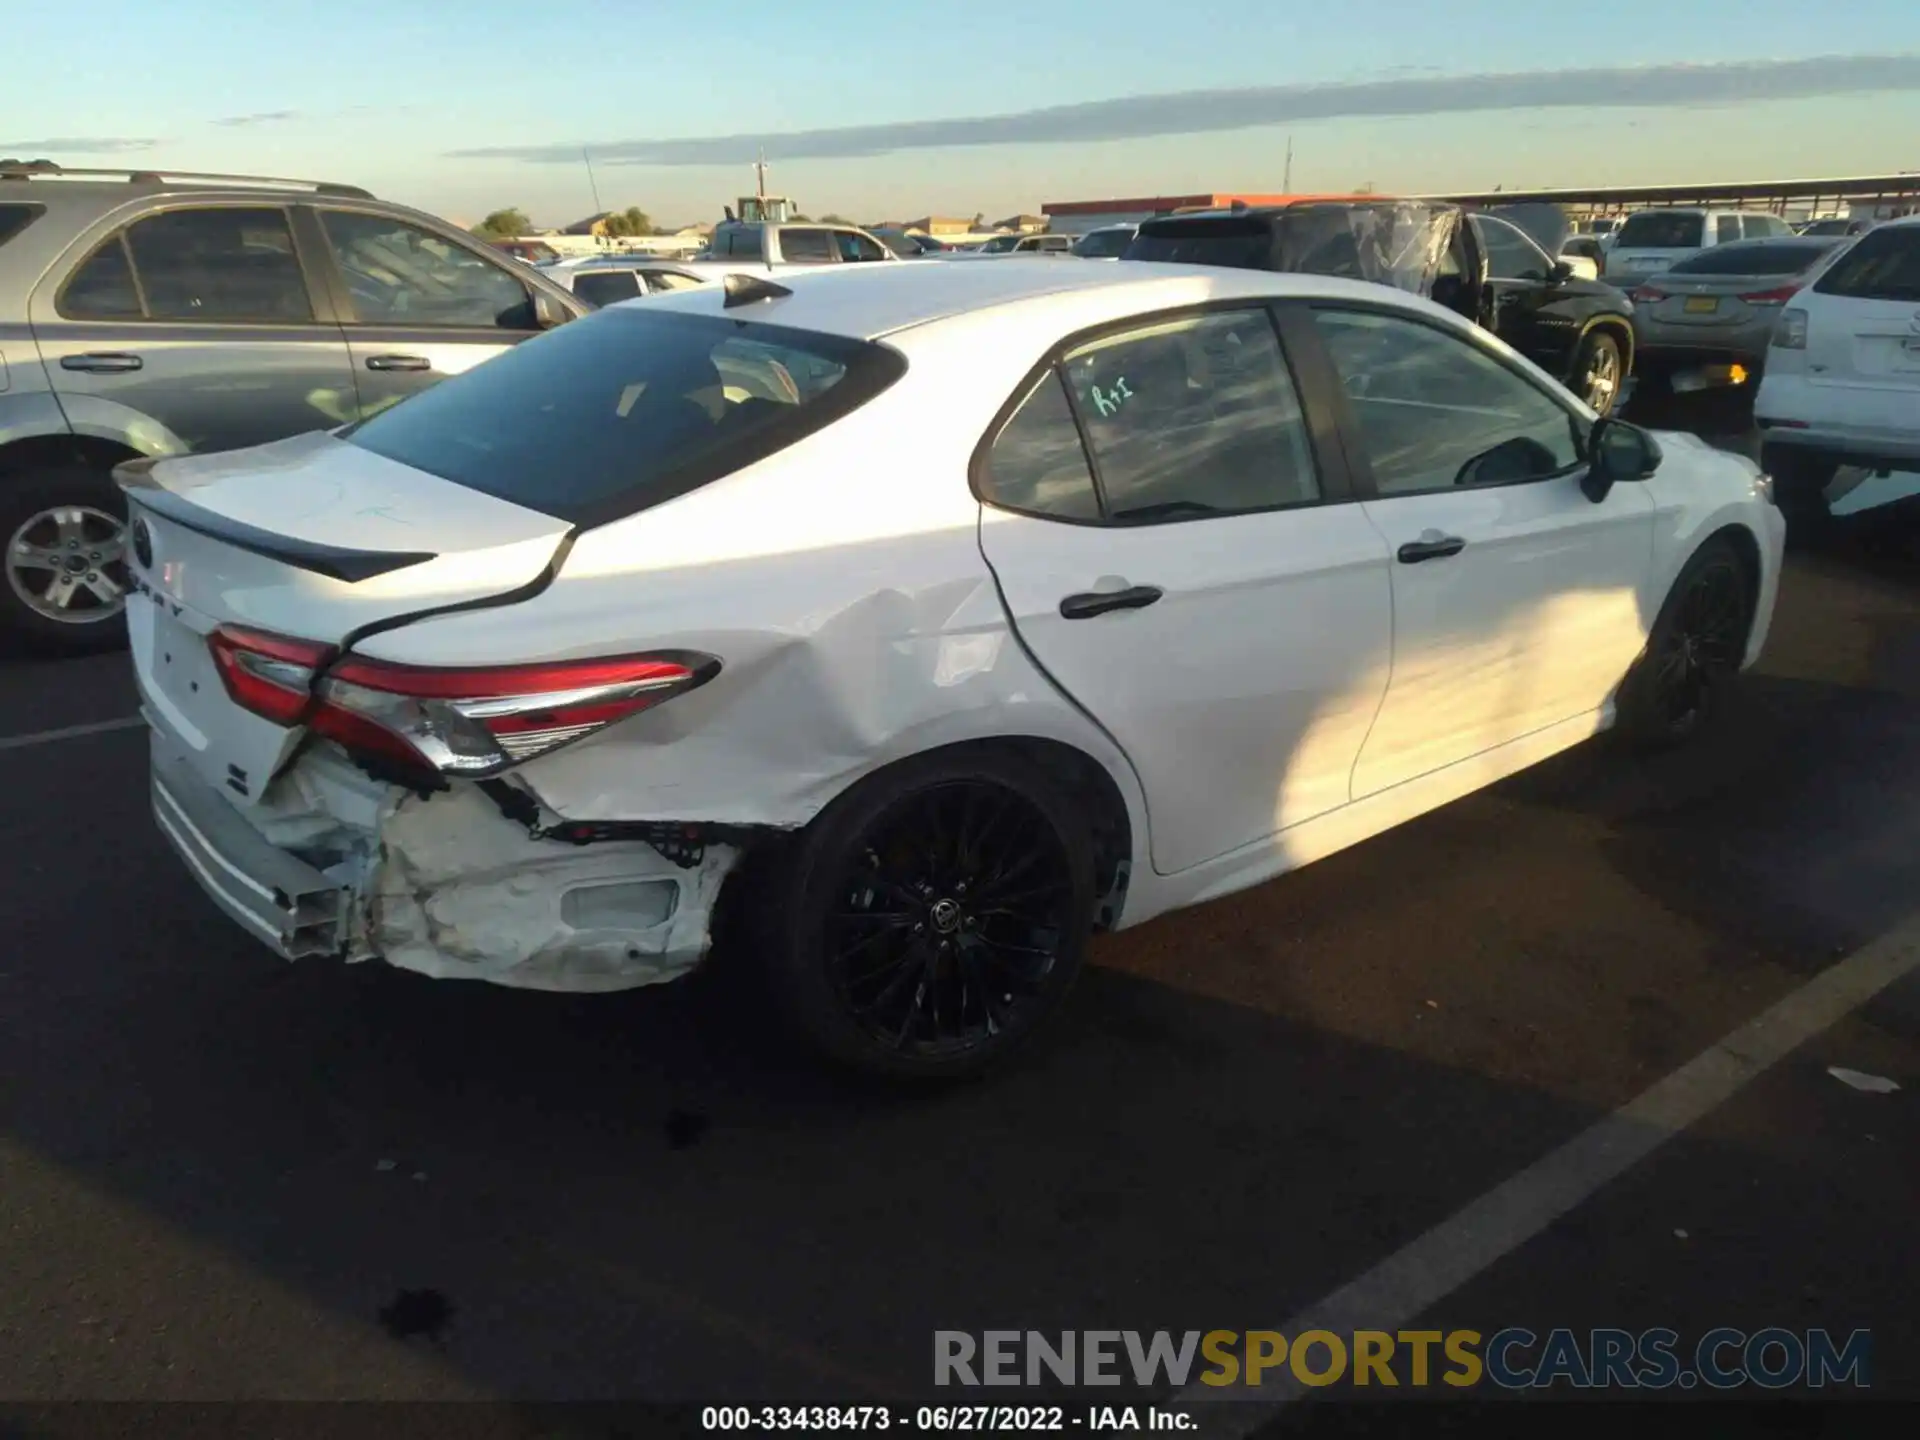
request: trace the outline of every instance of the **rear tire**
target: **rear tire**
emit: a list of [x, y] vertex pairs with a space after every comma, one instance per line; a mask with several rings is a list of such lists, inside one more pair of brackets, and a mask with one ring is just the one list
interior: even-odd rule
[[1752, 622], [1752, 602], [1745, 564], [1731, 541], [1716, 536], [1701, 546], [1681, 570], [1653, 626], [1646, 650], [1621, 685], [1618, 700], [1618, 729], [1627, 742], [1646, 749], [1666, 748], [1691, 740], [1707, 728], [1719, 711], [1724, 688], [1740, 671]]
[[108, 473], [81, 464], [0, 474], [0, 544], [5, 545], [5, 583], [0, 585], [0, 635], [17, 645], [48, 655], [77, 655], [116, 649], [125, 643], [124, 603], [129, 581], [125, 566], [126, 500]]
[[768, 952], [774, 991], [788, 1019], [816, 1052], [846, 1067], [890, 1079], [927, 1081], [965, 1078], [981, 1073], [1019, 1049], [1061, 1003], [1080, 971], [1094, 911], [1094, 853], [1087, 822], [1073, 801], [1046, 773], [1017, 754], [973, 747], [908, 760], [857, 785], [833, 802], [799, 837], [771, 888], [776, 900]]

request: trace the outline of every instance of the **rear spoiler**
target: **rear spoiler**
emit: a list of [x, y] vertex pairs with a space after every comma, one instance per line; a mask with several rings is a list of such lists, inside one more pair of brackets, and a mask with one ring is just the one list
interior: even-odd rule
[[238, 521], [195, 503], [162, 485], [152, 472], [162, 457], [144, 457], [122, 463], [113, 469], [112, 476], [134, 507], [147, 511], [181, 527], [293, 567], [351, 584], [439, 558], [435, 552], [407, 551], [372, 551], [319, 544], [272, 532]]

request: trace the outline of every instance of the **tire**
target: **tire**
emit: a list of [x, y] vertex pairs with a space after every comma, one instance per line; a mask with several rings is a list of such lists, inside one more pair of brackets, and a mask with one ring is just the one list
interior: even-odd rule
[[[1752, 622], [1752, 602], [1745, 562], [1729, 540], [1717, 537], [1705, 542], [1682, 568], [1654, 624], [1645, 651], [1621, 685], [1618, 704], [1618, 729], [1627, 742], [1643, 749], [1663, 749], [1688, 741], [1707, 730], [1718, 713], [1726, 686], [1739, 672]], [[1691, 690], [1691, 704], [1684, 702], [1682, 690]]]
[[[24, 648], [48, 655], [78, 655], [115, 649], [125, 644], [124, 595], [128, 581], [124, 566], [126, 501], [108, 473], [90, 467], [74, 465], [0, 474], [0, 545], [5, 545], [5, 580], [0, 585], [0, 636]], [[22, 558], [30, 550], [36, 558], [60, 557], [59, 568], [33, 565]], [[121, 598], [109, 603], [102, 592], [117, 589]], [[58, 618], [53, 612], [65, 609], [69, 618]]]
[[1627, 378], [1622, 347], [1618, 339], [1606, 330], [1596, 329], [1587, 334], [1578, 348], [1568, 379], [1568, 388], [1598, 413], [1604, 416], [1612, 412]]
[[1825, 492], [1838, 473], [1839, 464], [1783, 446], [1763, 446], [1762, 467], [1773, 478], [1776, 502], [1796, 539], [1817, 535], [1830, 527], [1833, 516]]
[[767, 953], [774, 996], [787, 1020], [817, 1053], [846, 1068], [894, 1080], [937, 1081], [977, 1076], [1021, 1048], [1063, 1000], [1081, 969], [1094, 910], [1094, 853], [1087, 822], [1073, 800], [1045, 772], [1014, 753], [970, 747], [905, 761], [857, 785], [830, 805], [800, 836], [770, 887], [776, 899]]

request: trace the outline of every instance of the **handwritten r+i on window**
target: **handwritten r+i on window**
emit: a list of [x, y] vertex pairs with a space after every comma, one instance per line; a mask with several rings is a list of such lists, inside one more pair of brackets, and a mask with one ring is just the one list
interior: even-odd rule
[[1118, 412], [1125, 402], [1133, 398], [1133, 393], [1128, 386], [1124, 375], [1116, 378], [1111, 388], [1103, 392], [1097, 384], [1089, 388], [1090, 397], [1102, 418], [1110, 417]]

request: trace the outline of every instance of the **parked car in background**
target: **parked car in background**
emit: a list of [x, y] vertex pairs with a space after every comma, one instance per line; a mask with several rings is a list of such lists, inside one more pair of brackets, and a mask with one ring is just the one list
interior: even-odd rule
[[554, 263], [561, 258], [559, 252], [543, 241], [527, 239], [497, 239], [489, 242], [494, 248], [527, 264], [542, 266]]
[[1488, 328], [1603, 414], [1612, 410], [1632, 373], [1631, 303], [1612, 286], [1574, 277], [1570, 267], [1552, 257], [1565, 238], [1566, 217], [1553, 206], [1517, 206], [1469, 215], [1456, 206], [1379, 198], [1365, 201], [1320, 201], [1169, 216], [1142, 223], [1125, 259], [1298, 271], [1372, 280], [1423, 294]]
[[1062, 234], [1041, 233], [1037, 234], [996, 236], [967, 251], [957, 252], [949, 258], [999, 258], [1016, 255], [1063, 255], [1071, 253], [1074, 243], [1074, 237]]
[[0, 588], [0, 633], [60, 654], [120, 644], [126, 582], [123, 502], [109, 471], [128, 458], [236, 448], [356, 421], [584, 312], [586, 307], [563, 287], [454, 226], [347, 185], [264, 178], [19, 166], [0, 161], [0, 538], [6, 541], [6, 585]]
[[1794, 227], [1795, 233], [1809, 237], [1840, 237], [1857, 236], [1872, 228], [1876, 222], [1868, 218], [1824, 217], [1807, 221]]
[[1740, 384], [1761, 372], [1780, 311], [1846, 241], [1835, 237], [1790, 237], [1732, 242], [1699, 252], [1640, 284], [1631, 292], [1641, 377], [1683, 391], [1725, 384]]
[[935, 237], [920, 232], [886, 228], [881, 228], [868, 231], [898, 257], [904, 259], [927, 258], [949, 253], [953, 247]]
[[806, 266], [843, 263], [896, 262], [900, 257], [877, 237], [857, 227], [822, 223], [729, 221], [717, 225], [708, 247], [691, 260], [695, 266], [717, 262], [723, 265], [745, 262], [759, 266]]
[[619, 301], [717, 282], [715, 277], [696, 270], [687, 264], [641, 255], [586, 257], [578, 260], [557, 262], [545, 270], [549, 277], [595, 309]]
[[132, 633], [159, 828], [215, 903], [280, 956], [384, 961], [425, 974], [552, 991], [607, 991], [669, 981], [702, 962], [716, 913], [737, 915], [779, 1008], [825, 1056], [883, 1075], [932, 1079], [976, 1073], [1023, 1045], [1067, 996], [1094, 928], [1116, 929], [1274, 877], [1501, 779], [1612, 726], [1657, 745], [1698, 733], [1729, 676], [1759, 656], [1774, 607], [1783, 529], [1752, 461], [1596, 417], [1548, 376], [1461, 318], [1409, 293], [1315, 276], [1011, 259], [1003, 263], [747, 277], [606, 310], [341, 435], [309, 435], [238, 456], [138, 462], [123, 472], [140, 539]]
[[1085, 233], [1071, 244], [1071, 253], [1082, 258], [1116, 260], [1122, 256], [1138, 230], [1136, 224], [1117, 224], [1095, 228]]
[[1784, 238], [1792, 235], [1792, 228], [1778, 216], [1752, 211], [1681, 208], [1659, 208], [1634, 212], [1613, 232], [1607, 254], [1606, 275], [1614, 283], [1629, 287], [1648, 275], [1660, 272], [1681, 260], [1713, 246], [1746, 239]]
[[1754, 408], [1763, 443], [1763, 464], [1774, 475], [1783, 508], [1800, 521], [1817, 521], [1827, 514], [1827, 490], [1841, 465], [1908, 470], [1920, 469], [1920, 220], [1920, 216], [1880, 224], [1857, 238], [1779, 312]]

